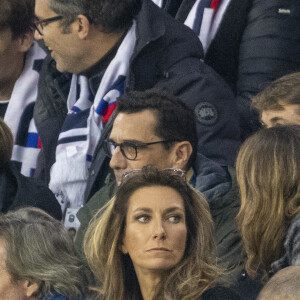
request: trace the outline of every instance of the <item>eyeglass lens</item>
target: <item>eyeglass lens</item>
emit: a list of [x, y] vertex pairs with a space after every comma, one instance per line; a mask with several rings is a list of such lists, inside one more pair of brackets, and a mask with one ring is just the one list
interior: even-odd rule
[[107, 145], [106, 146], [108, 153], [110, 157], [114, 154], [115, 151], [117, 146], [119, 146], [122, 154], [123, 154], [124, 157], [130, 160], [134, 160], [136, 158], [137, 154], [136, 146], [128, 144], [129, 143], [121, 143], [119, 144], [109, 140], [109, 141], [106, 142]]

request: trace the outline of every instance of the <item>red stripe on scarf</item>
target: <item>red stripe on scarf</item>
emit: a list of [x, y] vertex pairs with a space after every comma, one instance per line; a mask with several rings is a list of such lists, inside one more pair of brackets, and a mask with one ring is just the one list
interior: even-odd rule
[[41, 140], [42, 139], [38, 138], [37, 147], [39, 149], [43, 148], [42, 147]]
[[117, 103], [116, 102], [112, 104], [108, 106], [108, 107], [103, 117], [102, 122], [107, 122], [112, 114], [116, 107]]
[[210, 7], [211, 8], [215, 10], [216, 10], [221, 1], [222, 0], [212, 0]]

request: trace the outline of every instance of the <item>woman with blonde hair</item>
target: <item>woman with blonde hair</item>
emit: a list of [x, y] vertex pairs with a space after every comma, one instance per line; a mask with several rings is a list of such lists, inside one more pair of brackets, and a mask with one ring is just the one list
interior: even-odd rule
[[141, 299], [148, 300], [161, 299], [176, 300], [199, 299], [240, 299], [228, 289], [216, 286], [220, 270], [215, 266], [214, 249], [214, 228], [208, 205], [204, 197], [191, 188], [182, 177], [183, 171], [174, 169], [158, 170], [150, 165], [140, 170], [135, 170], [130, 173], [120, 187], [115, 198], [110, 201], [102, 215], [94, 219], [85, 236], [84, 250], [90, 267], [101, 283], [101, 288], [98, 288], [98, 296], [108, 300], [130, 300]]
[[247, 254], [246, 270], [251, 277], [259, 277], [264, 283], [270, 275], [287, 266], [300, 264], [300, 125], [286, 125], [261, 130], [249, 138], [242, 146], [239, 152], [236, 165], [237, 179], [240, 187], [241, 199], [241, 207], [237, 218]]

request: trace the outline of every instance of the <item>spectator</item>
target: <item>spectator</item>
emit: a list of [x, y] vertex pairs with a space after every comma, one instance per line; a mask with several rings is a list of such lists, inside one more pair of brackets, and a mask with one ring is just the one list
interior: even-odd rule
[[300, 125], [300, 72], [286, 75], [274, 81], [261, 92], [253, 98], [252, 103], [253, 106], [259, 113], [262, 124], [266, 127], [272, 127], [277, 125], [292, 124], [296, 124]]
[[61, 207], [55, 197], [49, 189], [33, 179], [23, 176], [10, 161], [13, 147], [13, 137], [11, 131], [0, 117], [0, 212], [5, 213], [11, 210], [26, 206], [33, 206], [41, 208], [60, 221], [62, 217]]
[[44, 212], [35, 208], [26, 208], [11, 212], [0, 216], [0, 268], [1, 272], [0, 295], [0, 299], [20, 299], [33, 300], [37, 299], [58, 300], [83, 299], [87, 288], [80, 261], [76, 256], [72, 241], [61, 223], [54, 219]]
[[238, 155], [236, 167], [237, 173], [237, 179], [240, 187], [241, 197], [241, 208], [238, 215], [238, 221], [248, 258], [246, 264], [246, 270], [251, 277], [259, 277], [264, 282], [268, 279], [269, 275], [289, 266], [300, 265], [300, 183], [300, 125], [286, 125], [261, 130], [249, 138], [243, 145]]
[[261, 291], [257, 300], [270, 300], [268, 299], [277, 300], [298, 300], [300, 297], [300, 284], [299, 286], [300, 278], [300, 266], [291, 266], [281, 270], [274, 275], [267, 283]]
[[195, 120], [192, 110], [179, 100], [175, 98], [153, 90], [142, 92], [131, 92], [119, 98], [115, 114], [116, 114], [110, 136], [105, 142], [107, 155], [111, 157], [110, 165], [114, 172], [116, 180], [112, 179], [110, 174], [106, 180], [107, 184], [94, 195], [79, 211], [77, 215], [81, 225], [77, 233], [75, 240], [76, 249], [82, 254], [82, 249], [84, 234], [92, 218], [114, 195], [124, 173], [136, 169], [140, 169], [146, 165], [151, 164], [158, 168], [173, 168], [185, 170], [189, 181], [207, 197], [216, 226], [215, 240], [217, 248], [217, 257], [221, 263], [232, 269], [230, 274], [234, 279], [238, 279], [244, 267], [245, 257], [240, 237], [235, 222], [235, 218], [239, 208], [238, 188], [233, 170], [229, 170], [222, 167], [198, 153], [196, 164], [197, 144], [197, 138]]
[[[97, 161], [97, 168], [104, 166], [95, 174], [100, 176], [98, 184], [102, 183], [107, 173], [104, 167], [108, 164], [98, 139], [112, 127], [104, 125], [109, 118], [116, 105], [116, 98], [124, 92], [135, 90], [144, 90], [155, 87], [178, 96], [197, 113], [198, 146], [202, 154], [224, 166], [233, 165], [240, 142], [240, 137], [238, 115], [233, 96], [230, 90], [219, 76], [212, 69], [201, 62], [202, 50], [201, 44], [193, 32], [173, 19], [149, 0], [78, 0], [74, 1], [58, 0], [36, 0], [35, 13], [39, 20], [36, 21], [36, 39], [43, 39], [51, 52], [51, 56], [46, 60], [41, 73], [39, 93], [34, 115], [43, 146], [43, 155], [39, 170], [39, 175], [49, 181], [51, 189], [61, 201], [62, 207], [79, 208], [83, 202], [83, 196], [89, 176], [88, 170], [93, 170]], [[71, 74], [61, 73], [57, 71], [73, 73]]]
[[207, 203], [203, 197], [191, 189], [177, 169], [168, 169], [160, 171], [150, 165], [140, 170], [125, 174], [125, 181], [117, 192], [115, 200], [110, 203], [107, 209], [99, 219], [95, 219], [88, 231], [85, 240], [85, 252], [90, 266], [102, 284], [99, 294], [109, 299], [207, 299], [206, 294], [214, 295], [214, 299], [239, 299], [234, 293], [224, 288], [215, 288], [220, 272], [214, 263], [213, 223]]
[[[218, 72], [230, 86], [235, 94], [241, 120], [242, 134], [244, 138], [258, 129], [260, 124], [256, 112], [251, 109], [251, 98], [263, 89], [265, 85], [282, 76], [290, 73], [300, 71], [300, 62], [299, 58], [300, 48], [300, 2], [296, 0], [270, 0], [266, 1], [254, 0], [183, 0], [177, 14], [176, 18], [194, 29], [204, 45], [205, 51], [204, 61]], [[202, 18], [202, 14], [204, 7], [206, 7]], [[170, 2], [178, 2], [176, 0]]]
[[33, 42], [33, 36], [34, 32], [32, 26], [34, 11], [34, 0], [1, 0], [0, 5], [0, 117], [4, 118], [5, 122], [10, 128], [13, 134], [15, 142], [12, 154], [12, 159], [24, 176], [33, 176], [36, 167], [38, 155], [40, 151], [41, 145], [33, 119], [33, 111], [34, 105], [37, 95], [37, 88], [40, 68], [43, 60], [46, 54], [37, 44]]

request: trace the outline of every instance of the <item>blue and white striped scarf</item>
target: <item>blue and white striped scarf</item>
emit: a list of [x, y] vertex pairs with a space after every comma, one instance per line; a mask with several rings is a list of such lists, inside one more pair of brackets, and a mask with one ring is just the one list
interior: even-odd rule
[[134, 49], [136, 39], [135, 30], [136, 24], [134, 23], [122, 42], [118, 50], [116, 55], [107, 68], [104, 74], [94, 99], [91, 95], [88, 85], [88, 79], [83, 76], [73, 75], [67, 104], [68, 106], [68, 113], [59, 136], [58, 143], [56, 150], [56, 161], [51, 169], [49, 187], [54, 192], [62, 207], [63, 213], [67, 207], [74, 208], [80, 207], [83, 203], [83, 196], [86, 186], [86, 181], [88, 177], [88, 169], [97, 144], [101, 136], [103, 128], [103, 122], [106, 121], [116, 104], [116, 98], [124, 93], [124, 86], [129, 67], [129, 62]]
[[33, 176], [37, 162], [37, 158], [41, 148], [41, 144], [33, 118], [33, 110], [37, 95], [37, 91], [40, 67], [46, 54], [35, 42], [26, 54], [24, 69], [14, 86], [13, 91], [4, 118], [4, 120], [13, 133], [15, 144], [13, 148], [12, 160], [17, 162], [21, 167], [21, 173], [26, 176]]

